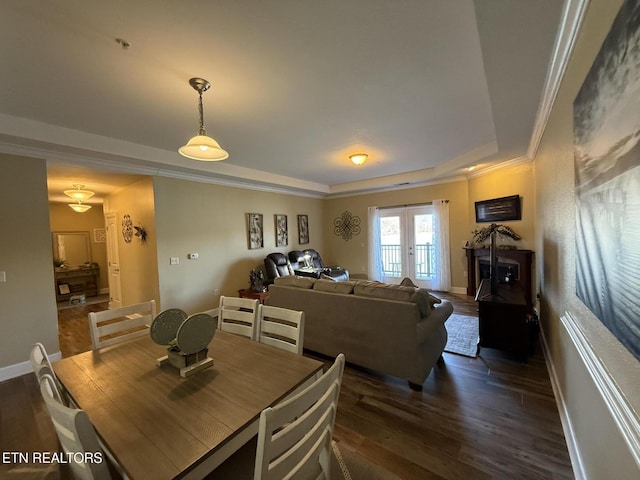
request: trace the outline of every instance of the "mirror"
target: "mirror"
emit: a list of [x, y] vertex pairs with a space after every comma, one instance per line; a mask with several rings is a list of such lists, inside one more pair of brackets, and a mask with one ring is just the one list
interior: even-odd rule
[[90, 236], [88, 231], [80, 232], [52, 232], [52, 240], [54, 263], [58, 260], [64, 260], [65, 264], [70, 267], [76, 267], [92, 261], [91, 253]]

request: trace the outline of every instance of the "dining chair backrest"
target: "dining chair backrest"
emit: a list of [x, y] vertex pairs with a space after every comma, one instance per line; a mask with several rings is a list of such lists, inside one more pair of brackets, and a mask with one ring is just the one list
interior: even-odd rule
[[40, 390], [46, 406], [48, 410], [62, 448], [68, 455], [68, 464], [76, 480], [97, 480], [110, 479], [111, 477], [106, 457], [101, 447], [94, 429], [85, 411], [80, 409], [70, 408], [62, 404], [55, 394], [55, 383], [53, 377], [48, 374], [43, 374], [40, 380]]
[[220, 301], [218, 315], [218, 328], [225, 331], [247, 337], [253, 340], [256, 340], [257, 319], [259, 300], [234, 297], [221, 296]]
[[31, 363], [38, 381], [39, 383], [44, 374], [51, 375], [53, 382], [54, 393], [63, 405], [68, 405], [69, 401], [55, 373], [51, 364], [46, 350], [43, 344], [38, 342], [33, 347], [31, 351], [30, 358]]
[[303, 351], [304, 325], [304, 312], [278, 307], [259, 304], [258, 309], [258, 331], [257, 338], [259, 342], [283, 349], [301, 355]]
[[89, 321], [93, 350], [114, 344], [143, 335], [149, 335], [149, 327], [156, 315], [156, 307], [155, 300], [148, 301], [124, 307], [97, 312], [89, 312]]
[[254, 480], [280, 480], [284, 478], [328, 479], [331, 460], [331, 442], [345, 361], [344, 355], [339, 353], [334, 363], [319, 379], [295, 396], [276, 405], [263, 410], [260, 417], [254, 476]]

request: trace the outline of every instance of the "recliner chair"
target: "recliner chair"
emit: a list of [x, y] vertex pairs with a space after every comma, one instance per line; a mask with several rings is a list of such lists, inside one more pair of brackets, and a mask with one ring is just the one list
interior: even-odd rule
[[264, 261], [266, 277], [267, 277], [265, 284], [269, 284], [273, 283], [274, 279], [282, 276], [295, 275], [294, 270], [288, 259], [284, 254], [276, 252], [268, 254]]
[[333, 278], [339, 281], [349, 280], [349, 271], [338, 266], [331, 266], [327, 267], [324, 263], [319, 253], [314, 249], [305, 249], [303, 252], [304, 256], [309, 255], [311, 258], [311, 263], [314, 268], [321, 268], [324, 270], [324, 274]]

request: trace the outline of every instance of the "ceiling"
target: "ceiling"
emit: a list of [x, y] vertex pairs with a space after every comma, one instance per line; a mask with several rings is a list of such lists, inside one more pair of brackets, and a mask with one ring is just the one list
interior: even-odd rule
[[[148, 173], [326, 197], [440, 181], [468, 174], [470, 166], [480, 169], [527, 158], [563, 8], [560, 0], [316, 0], [200, 0], [158, 3], [151, 0], [60, 0], [54, 1], [18, 0], [0, 2], [0, 151], [47, 159], [51, 199], [73, 183], [82, 183], [102, 195]], [[213, 87], [203, 95], [206, 131], [231, 154], [224, 162], [200, 162], [181, 157], [176, 150], [198, 131], [197, 94], [187, 82], [195, 76], [208, 79]], [[359, 152], [370, 154], [363, 166], [353, 166], [347, 155]], [[124, 49], [115, 38], [125, 39], [131, 46]]]

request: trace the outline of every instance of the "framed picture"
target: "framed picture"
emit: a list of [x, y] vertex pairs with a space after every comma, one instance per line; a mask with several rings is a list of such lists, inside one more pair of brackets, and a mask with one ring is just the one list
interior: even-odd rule
[[504, 197], [493, 199], [475, 202], [476, 223], [517, 220], [521, 220], [521, 204], [519, 195]]
[[275, 233], [276, 247], [283, 247], [288, 245], [288, 232], [287, 215], [279, 214], [274, 214], [275, 229]]
[[105, 243], [106, 241], [106, 229], [104, 228], [95, 228], [93, 229], [94, 239], [94, 243]]
[[263, 215], [256, 213], [247, 213], [248, 233], [248, 249], [254, 249], [263, 248], [264, 245], [263, 240]]
[[308, 244], [309, 242], [308, 215], [298, 215], [298, 228], [299, 244]]

